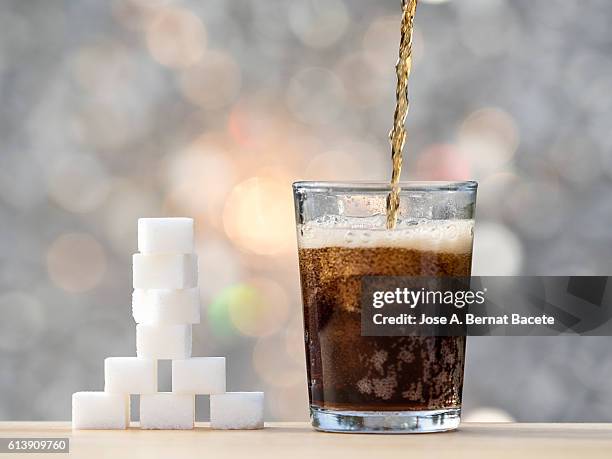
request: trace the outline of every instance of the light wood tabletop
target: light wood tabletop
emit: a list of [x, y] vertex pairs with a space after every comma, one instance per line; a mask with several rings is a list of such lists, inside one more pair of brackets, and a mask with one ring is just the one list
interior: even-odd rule
[[[128, 430], [72, 431], [69, 423], [29, 422], [2, 422], [0, 426], [0, 437], [70, 437], [70, 458], [162, 458], [167, 459], [190, 458], [267, 458], [317, 458], [334, 457], [342, 459], [415, 458], [504, 458], [523, 459], [549, 457], [560, 458], [612, 458], [612, 424], [529, 424], [511, 423], [489, 424], [463, 423], [458, 431], [448, 433], [401, 435], [335, 434], [314, 432], [307, 423], [267, 423], [265, 430], [251, 431], [217, 431], [209, 429], [206, 423], [197, 423], [196, 429], [188, 431], [147, 431], [138, 429], [136, 423]], [[44, 457], [55, 457], [59, 455], [27, 454], [27, 458]], [[0, 454], [0, 458], [25, 456], [14, 454]]]

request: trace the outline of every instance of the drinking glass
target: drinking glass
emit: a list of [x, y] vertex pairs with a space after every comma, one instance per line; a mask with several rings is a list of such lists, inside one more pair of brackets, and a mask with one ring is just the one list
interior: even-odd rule
[[400, 203], [395, 229], [386, 228], [386, 199], [391, 190], [389, 183], [296, 182], [293, 186], [296, 217], [310, 408], [312, 424], [316, 430], [339, 432], [382, 432], [393, 433], [446, 431], [457, 428], [460, 421], [466, 337], [460, 336], [361, 336], [361, 281], [366, 276], [402, 276], [469, 277], [471, 272], [474, 213], [477, 183], [467, 182], [401, 182]]

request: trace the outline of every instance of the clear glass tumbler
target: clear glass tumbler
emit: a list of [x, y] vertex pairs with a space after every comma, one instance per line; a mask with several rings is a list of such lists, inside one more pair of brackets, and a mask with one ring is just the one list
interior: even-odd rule
[[476, 182], [410, 182], [401, 184], [400, 205], [396, 228], [386, 229], [386, 200], [391, 187], [384, 183], [350, 183], [298, 182], [293, 185], [296, 215], [310, 407], [312, 423], [317, 430], [340, 432], [377, 432], [394, 433], [447, 431], [457, 428], [460, 420], [466, 337], [439, 337], [397, 336], [371, 337], [361, 336], [361, 281], [364, 276], [441, 276], [468, 277], [471, 271], [474, 214], [477, 186]]

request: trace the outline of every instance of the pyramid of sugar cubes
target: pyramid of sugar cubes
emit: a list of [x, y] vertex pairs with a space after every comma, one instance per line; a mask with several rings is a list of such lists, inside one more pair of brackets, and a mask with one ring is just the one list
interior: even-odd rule
[[[138, 253], [133, 255], [133, 283], [132, 314], [136, 324], [136, 357], [107, 357], [104, 363], [105, 383], [103, 392], [76, 392], [72, 398], [72, 424], [74, 429], [126, 429], [130, 424], [130, 395], [140, 395], [140, 428], [145, 429], [193, 429], [195, 417], [195, 395], [210, 395], [211, 427], [217, 429], [263, 429], [263, 392], [226, 392], [226, 363], [224, 357], [192, 357], [192, 326], [200, 323], [200, 297], [198, 287], [198, 260], [194, 248], [194, 221], [189, 218], [143, 218], [138, 221]], [[172, 359], [172, 392], [158, 392], [157, 384], [158, 380], [157, 364], [160, 359]]]

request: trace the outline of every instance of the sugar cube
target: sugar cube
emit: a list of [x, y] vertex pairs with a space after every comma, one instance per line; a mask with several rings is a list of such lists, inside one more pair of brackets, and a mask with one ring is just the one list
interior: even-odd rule
[[156, 324], [195, 324], [200, 322], [200, 300], [198, 287], [190, 289], [177, 290], [159, 289], [136, 289], [133, 294], [132, 301], [132, 310], [134, 319], [137, 323]]
[[188, 359], [172, 361], [172, 390], [174, 393], [201, 394], [209, 395], [226, 393], [226, 366], [224, 357], [198, 357]]
[[160, 325], [138, 324], [136, 328], [137, 356], [141, 358], [162, 359], [185, 359], [191, 357], [192, 339], [192, 332], [191, 325]]
[[125, 429], [129, 426], [130, 414], [130, 410], [129, 395], [104, 392], [77, 392], [72, 395], [72, 429]]
[[157, 392], [157, 361], [152, 359], [133, 357], [111, 357], [105, 359], [104, 367], [105, 371], [105, 392], [124, 394], [140, 394], [153, 393]]
[[138, 250], [142, 253], [190, 253], [194, 252], [194, 221], [190, 218], [142, 218], [138, 220]]
[[133, 254], [133, 285], [135, 289], [179, 289], [192, 288], [197, 286], [198, 278], [198, 267], [197, 256], [194, 254], [173, 254], [166, 253], [162, 254]]
[[210, 406], [211, 428], [216, 429], [260, 429], [264, 427], [263, 420], [264, 398], [263, 392], [228, 392], [224, 394], [210, 395]]
[[194, 427], [195, 397], [193, 394], [177, 394], [165, 392], [143, 395], [140, 398], [140, 427], [144, 429], [191, 429]]

